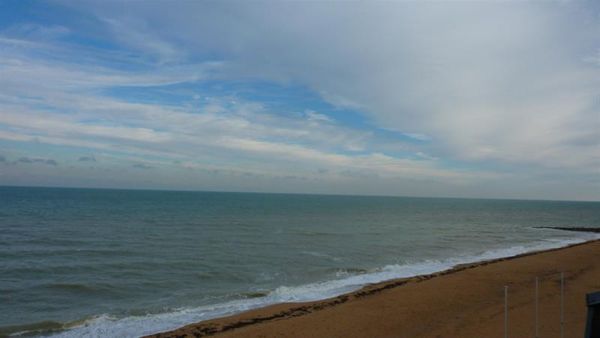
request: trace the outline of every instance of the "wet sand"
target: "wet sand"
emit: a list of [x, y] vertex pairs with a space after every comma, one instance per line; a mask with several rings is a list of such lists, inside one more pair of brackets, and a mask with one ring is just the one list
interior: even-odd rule
[[200, 337], [205, 336], [232, 337], [427, 337], [504, 337], [504, 285], [508, 286], [509, 311], [508, 316], [509, 337], [534, 337], [535, 302], [535, 277], [540, 275], [539, 302], [539, 337], [559, 337], [561, 328], [560, 313], [560, 272], [565, 272], [564, 307], [564, 337], [583, 337], [586, 316], [585, 293], [600, 291], [600, 239], [567, 247], [455, 267], [447, 271], [405, 279], [399, 279], [367, 286], [355, 292], [316, 302], [279, 304], [223, 318], [192, 324], [170, 332], [156, 334], [151, 337]]

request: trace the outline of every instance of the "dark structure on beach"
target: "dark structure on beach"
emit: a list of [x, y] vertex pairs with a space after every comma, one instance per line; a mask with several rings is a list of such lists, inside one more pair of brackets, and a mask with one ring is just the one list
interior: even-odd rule
[[588, 313], [586, 329], [585, 338], [600, 338], [600, 292], [593, 293], [587, 294], [586, 299], [587, 304], [588, 308]]

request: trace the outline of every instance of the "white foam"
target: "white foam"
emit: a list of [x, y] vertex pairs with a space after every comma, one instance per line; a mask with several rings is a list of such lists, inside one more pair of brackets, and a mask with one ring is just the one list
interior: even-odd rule
[[550, 239], [538, 242], [532, 245], [511, 247], [486, 251], [478, 254], [468, 255], [441, 260], [430, 260], [409, 264], [389, 265], [371, 272], [348, 276], [340, 279], [320, 282], [297, 286], [281, 286], [264, 297], [231, 301], [226, 303], [190, 308], [180, 309], [166, 313], [118, 318], [108, 315], [101, 315], [86, 321], [81, 325], [72, 328], [52, 335], [52, 337], [135, 337], [174, 329], [192, 323], [204, 320], [221, 317], [272, 304], [286, 302], [297, 302], [324, 299], [356, 290], [365, 285], [392, 279], [409, 277], [443, 271], [459, 264], [471, 263], [484, 260], [513, 256], [528, 252], [551, 249], [600, 238], [599, 234], [583, 233], [576, 237], [563, 240]]

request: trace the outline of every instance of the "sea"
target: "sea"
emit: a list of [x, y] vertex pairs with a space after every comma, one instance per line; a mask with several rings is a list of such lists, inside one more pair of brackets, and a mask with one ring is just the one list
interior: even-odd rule
[[383, 197], [246, 193], [0, 187], [0, 336], [103, 337], [135, 337], [177, 328], [194, 322], [223, 316], [276, 303], [317, 300], [352, 291], [370, 283], [445, 270], [458, 264], [514, 255], [537, 250], [560, 247], [597, 238], [598, 234], [545, 229], [539, 227], [600, 227], [600, 202]]

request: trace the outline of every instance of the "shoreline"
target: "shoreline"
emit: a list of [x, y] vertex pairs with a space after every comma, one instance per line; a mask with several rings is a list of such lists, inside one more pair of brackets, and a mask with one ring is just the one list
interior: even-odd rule
[[[566, 245], [562, 247], [531, 251], [511, 256], [484, 260], [470, 263], [459, 264], [451, 268], [436, 272], [412, 277], [394, 279], [366, 285], [357, 290], [329, 298], [315, 301], [292, 303], [278, 303], [228, 316], [202, 321], [184, 326], [174, 330], [148, 335], [144, 337], [197, 337], [217, 335], [226, 336], [239, 334], [252, 336], [252, 333], [245, 331], [260, 331], [260, 336], [270, 336], [268, 326], [286, 326], [284, 322], [311, 317], [318, 317], [321, 312], [335, 312], [345, 304], [356, 303], [366, 299], [376, 298], [382, 294], [399, 289], [403, 286], [409, 285], [413, 286], [429, 281], [462, 274], [470, 270], [476, 270], [500, 263], [516, 262], [525, 258], [564, 252], [571, 252], [575, 248], [590, 247], [595, 248], [600, 254], [600, 239], [592, 239], [584, 242]], [[299, 336], [293, 332], [284, 330], [272, 335], [283, 336]], [[329, 331], [329, 335], [337, 335]]]
[[590, 227], [554, 227], [542, 226], [540, 227], [536, 227], [534, 228], [543, 229], [549, 229], [566, 231], [577, 232], [599, 233], [600, 233], [600, 228]]

